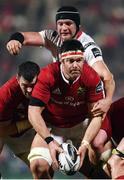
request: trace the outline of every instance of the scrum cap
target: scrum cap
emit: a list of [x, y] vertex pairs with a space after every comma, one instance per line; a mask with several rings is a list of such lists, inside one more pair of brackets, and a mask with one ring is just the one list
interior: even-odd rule
[[61, 19], [69, 19], [75, 22], [77, 29], [78, 30], [79, 30], [80, 22], [80, 15], [78, 11], [75, 7], [69, 6], [64, 6], [60, 8], [59, 8], [56, 14], [56, 22]]

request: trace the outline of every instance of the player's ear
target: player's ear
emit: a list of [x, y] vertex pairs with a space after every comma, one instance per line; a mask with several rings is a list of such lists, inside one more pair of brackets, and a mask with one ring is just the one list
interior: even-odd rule
[[17, 81], [19, 81], [19, 75], [17, 73], [16, 76]]

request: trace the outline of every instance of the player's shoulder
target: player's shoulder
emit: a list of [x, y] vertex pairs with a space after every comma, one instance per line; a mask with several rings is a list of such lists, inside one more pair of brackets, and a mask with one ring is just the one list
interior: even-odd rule
[[50, 80], [50, 79], [55, 77], [59, 74], [60, 70], [60, 62], [53, 62], [49, 64], [41, 69], [39, 76], [39, 78], [43, 80], [43, 79], [46, 80]]
[[16, 76], [14, 76], [6, 82], [0, 87], [0, 91], [7, 89], [6, 90], [12, 89], [16, 89], [19, 85], [17, 81]]
[[99, 81], [100, 79], [100, 77], [99, 76], [93, 68], [86, 63], [88, 62], [84, 62], [84, 65], [83, 66], [81, 78], [83, 79], [84, 83], [86, 83], [86, 85], [92, 85]]
[[19, 93], [21, 90], [19, 85], [15, 76], [13, 77], [0, 87], [0, 101], [4, 101], [4, 100], [8, 99], [8, 100], [14, 96], [12, 95], [16, 95], [18, 91]]
[[95, 43], [93, 38], [85, 32], [81, 31], [79, 33], [81, 34], [78, 36], [78, 40], [85, 44], [86, 43], [90, 42], [94, 42]]
[[78, 39], [82, 44], [85, 50], [89, 47], [98, 47], [98, 46], [92, 37], [88, 34], [82, 31], [81, 30], [80, 37], [79, 35]]

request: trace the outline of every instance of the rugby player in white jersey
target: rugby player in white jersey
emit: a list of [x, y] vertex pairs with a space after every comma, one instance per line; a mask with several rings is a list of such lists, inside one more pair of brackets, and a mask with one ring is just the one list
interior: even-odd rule
[[56, 30], [42, 30], [39, 32], [16, 32], [12, 34], [6, 46], [10, 54], [15, 55], [19, 54], [22, 47], [25, 46], [43, 46], [47, 48], [51, 52], [53, 57], [53, 61], [55, 61], [60, 58], [59, 57], [58, 51], [63, 41], [74, 38], [80, 41], [85, 49], [84, 56], [85, 59], [90, 66], [92, 66], [102, 79], [104, 84], [106, 95], [105, 99], [101, 100], [100, 99], [96, 105], [95, 105], [93, 109], [94, 113], [98, 111], [105, 112], [107, 112], [112, 102], [112, 99], [115, 87], [115, 83], [112, 74], [107, 67], [103, 59], [101, 50], [92, 38], [84, 32], [80, 30], [80, 15], [78, 11], [75, 7], [69, 6], [64, 6], [60, 8], [59, 8], [56, 14]]

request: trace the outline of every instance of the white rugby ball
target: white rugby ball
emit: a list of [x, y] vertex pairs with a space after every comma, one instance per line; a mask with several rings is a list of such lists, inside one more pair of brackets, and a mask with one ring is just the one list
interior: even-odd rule
[[63, 143], [62, 142], [61, 147], [64, 151], [65, 152], [59, 153], [58, 157], [59, 169], [60, 171], [67, 175], [72, 175], [76, 173], [79, 167], [80, 163], [80, 157], [81, 156], [77, 155], [77, 150], [75, 146], [71, 144], [67, 143]]

